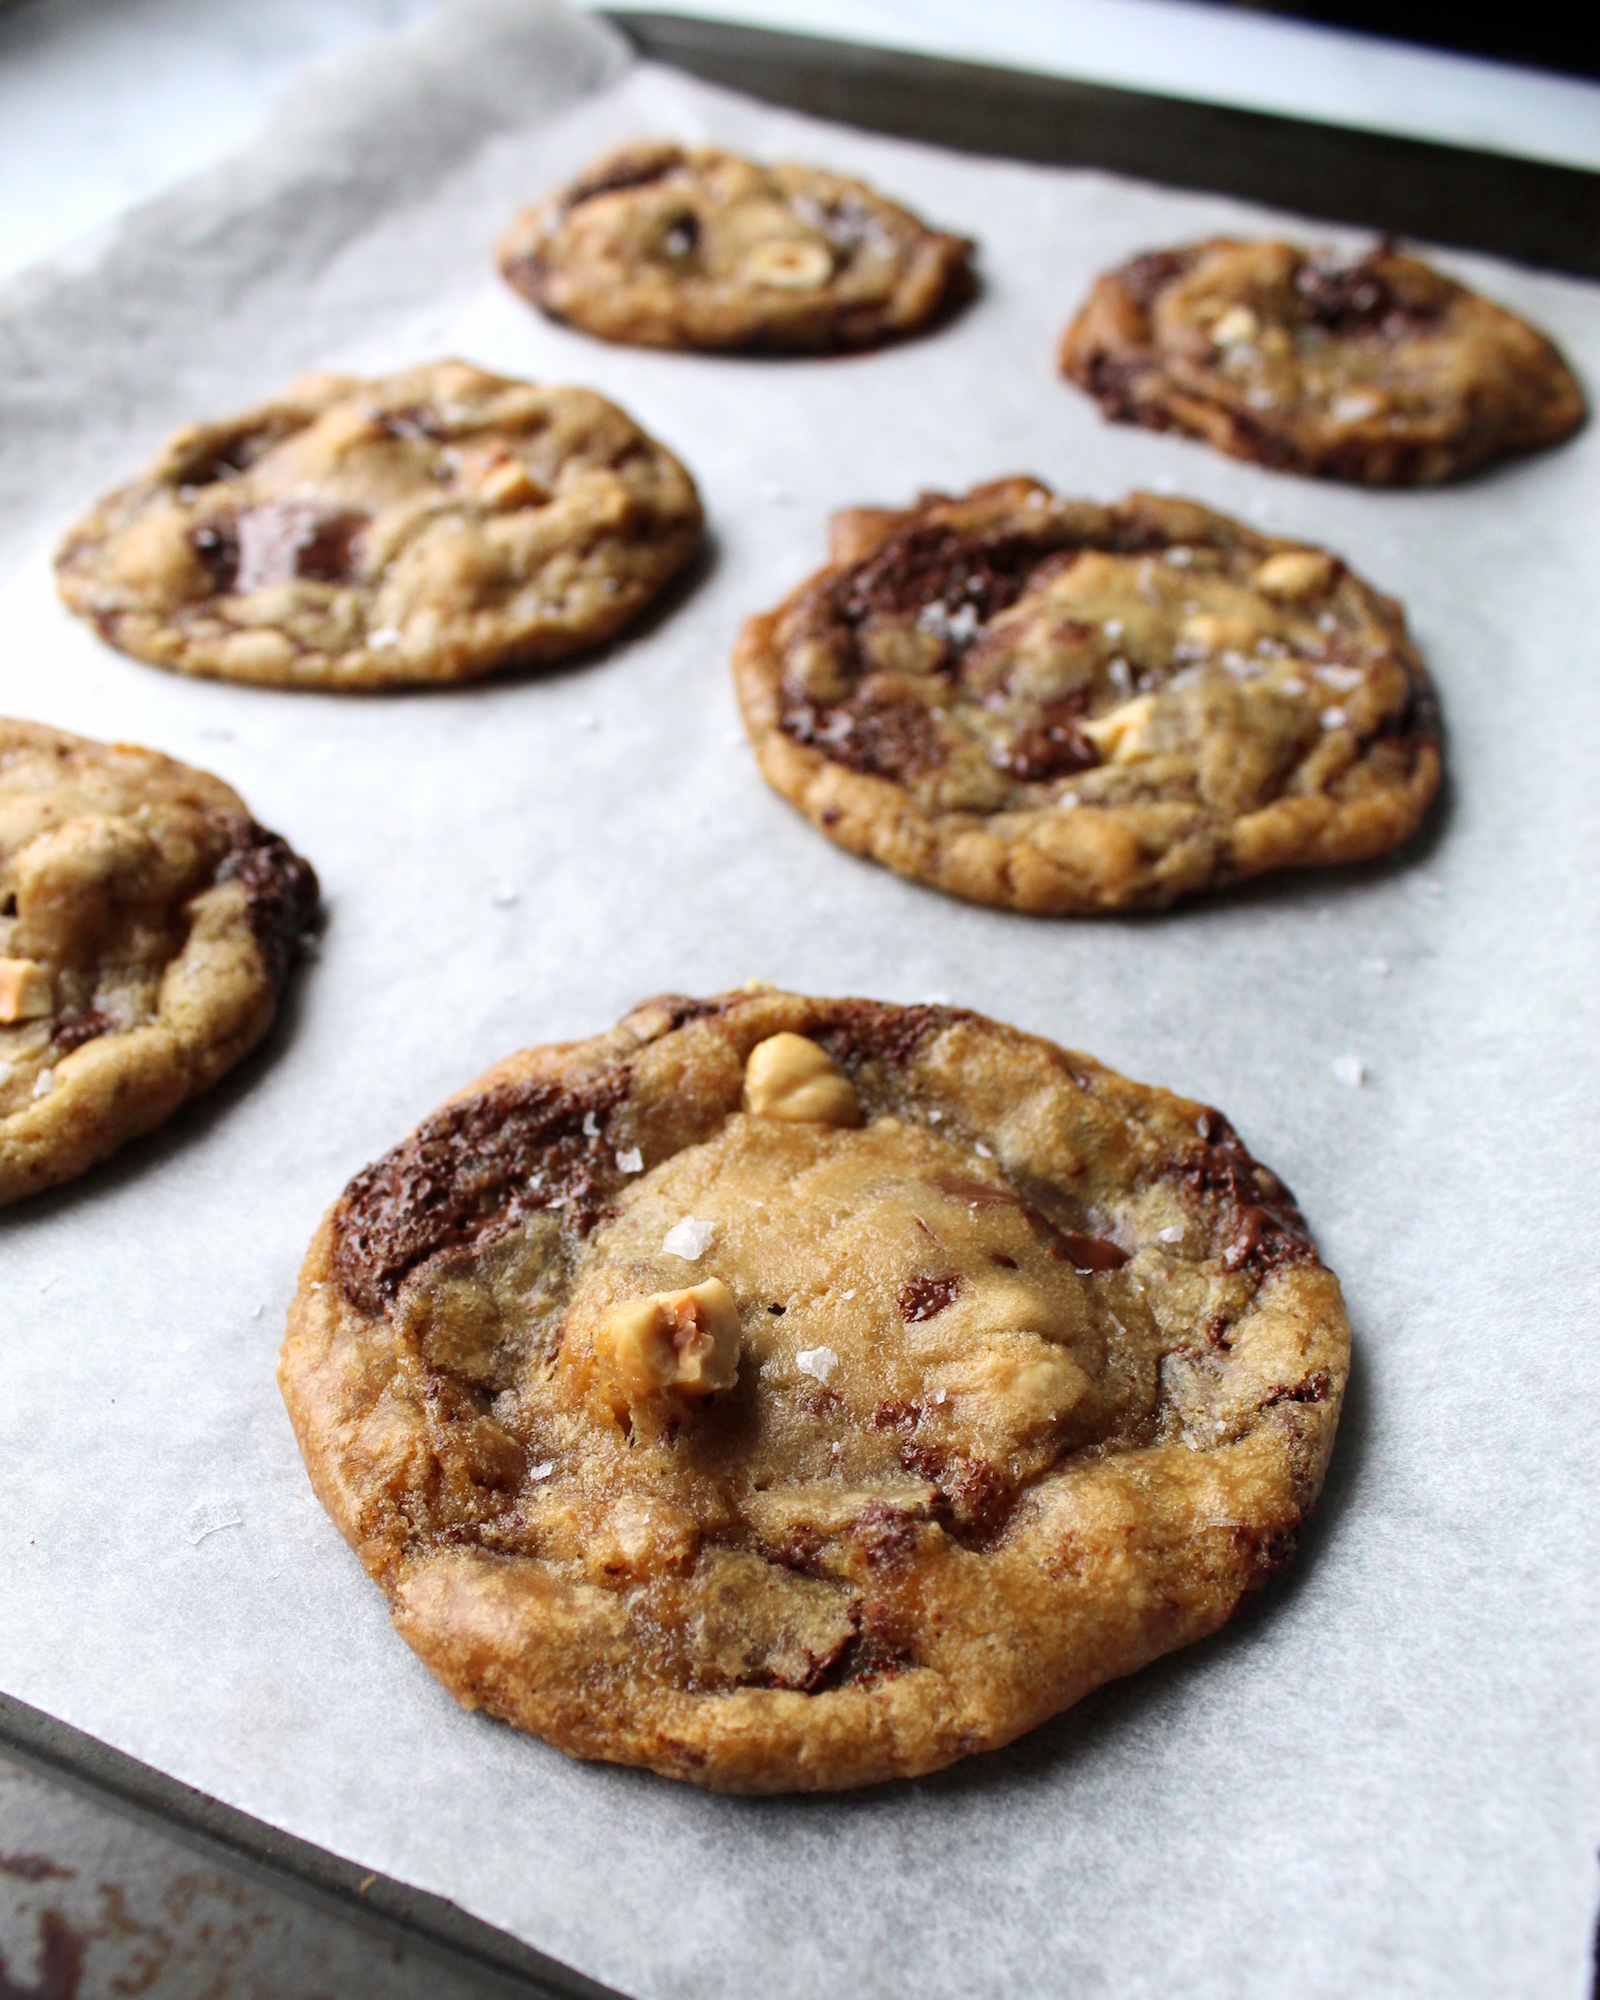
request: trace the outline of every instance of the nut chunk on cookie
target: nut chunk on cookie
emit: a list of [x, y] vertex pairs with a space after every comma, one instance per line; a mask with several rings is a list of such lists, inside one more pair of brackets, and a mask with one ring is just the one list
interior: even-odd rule
[[1148, 906], [1275, 868], [1348, 862], [1388, 852], [1415, 831], [1440, 781], [1437, 704], [1398, 609], [1325, 552], [1276, 541], [1192, 503], [1137, 494], [1112, 507], [1068, 500], [1019, 477], [953, 499], [929, 494], [912, 510], [855, 509], [835, 519], [835, 562], [741, 632], [733, 672], [748, 731], [766, 779], [840, 845], [971, 900], [1035, 912], [1080, 913]]
[[389, 1600], [399, 1632], [452, 1692], [581, 1757], [612, 1759], [736, 1793], [840, 1788], [929, 1771], [1013, 1738], [1106, 1681], [1214, 1630], [1289, 1557], [1329, 1460], [1350, 1358], [1345, 1311], [1291, 1195], [1212, 1109], [1129, 1081], [1047, 1042], [951, 1007], [903, 1007], [748, 990], [705, 1001], [662, 995], [593, 1039], [522, 1052], [487, 1073], [351, 1182], [312, 1242], [283, 1348], [279, 1380], [316, 1491]]
[[511, 285], [547, 313], [608, 340], [656, 347], [800, 352], [865, 347], [918, 332], [971, 292], [970, 242], [933, 230], [859, 181], [798, 165], [762, 166], [721, 151], [646, 141], [622, 148], [597, 162], [577, 181], [517, 218], [498, 246], [501, 269]]
[[1187, 432], [1232, 455], [1290, 471], [1382, 486], [1438, 483], [1506, 455], [1557, 443], [1578, 428], [1586, 414], [1582, 390], [1557, 348], [1536, 329], [1422, 262], [1381, 245], [1351, 262], [1317, 255], [1282, 241], [1215, 240], [1140, 257], [1098, 280], [1060, 346], [1060, 367], [1115, 420]]
[[283, 841], [254, 823], [243, 801], [223, 781], [145, 749], [101, 744], [28, 722], [0, 720], [0, 1204], [70, 1180], [158, 1124], [235, 1064], [265, 1036], [319, 895], [315, 874]]
[[463, 682], [503, 668], [547, 663], [612, 638], [638, 618], [696, 553], [703, 524], [698, 492], [684, 467], [613, 404], [588, 389], [540, 387], [449, 361], [380, 380], [306, 376], [275, 402], [239, 418], [178, 431], [141, 478], [108, 496], [68, 536], [56, 560], [61, 596], [112, 644], [149, 662], [191, 673], [288, 687], [351, 688]]

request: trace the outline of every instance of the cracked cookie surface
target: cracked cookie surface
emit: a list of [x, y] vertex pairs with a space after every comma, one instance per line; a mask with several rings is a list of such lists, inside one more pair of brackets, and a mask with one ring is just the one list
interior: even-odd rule
[[632, 1763], [728, 1792], [835, 1789], [924, 1772], [1010, 1740], [1106, 1681], [1216, 1629], [1289, 1554], [1327, 1467], [1350, 1357], [1343, 1302], [1287, 1189], [1249, 1155], [1220, 1114], [960, 1009], [814, 999], [760, 988], [699, 1002], [666, 995], [594, 1039], [522, 1052], [490, 1071], [352, 1181], [315, 1236], [290, 1316], [279, 1378], [316, 1492], [389, 1600], [397, 1629], [452, 1692], [580, 1756]]
[[589, 389], [532, 385], [446, 361], [379, 380], [306, 376], [275, 402], [232, 420], [180, 430], [140, 479], [110, 495], [68, 535], [56, 561], [61, 596], [112, 644], [149, 662], [196, 674], [279, 686], [353, 689], [472, 680], [499, 669], [548, 663], [612, 638], [639, 617], [696, 553], [703, 521], [695, 485], [682, 465], [613, 404]]
[[1048, 914], [1154, 906], [1270, 869], [1360, 861], [1393, 849], [1417, 828], [1439, 784], [1437, 703], [1397, 607], [1324, 551], [1269, 538], [1193, 503], [1137, 494], [1112, 507], [1065, 499], [1020, 477], [955, 498], [931, 495], [909, 511], [853, 510], [834, 520], [834, 563], [740, 633], [732, 669], [747, 728], [766, 779], [839, 845], [970, 900]]
[[239, 795], [217, 778], [137, 746], [98, 743], [32, 723], [0, 720], [0, 1204], [71, 1179], [154, 1127], [227, 1071], [265, 1037], [318, 896], [316, 875], [280, 838], [255, 824]]
[[761, 165], [718, 150], [642, 141], [605, 156], [571, 185], [520, 216], [503, 237], [497, 254], [506, 280], [546, 313], [611, 341], [671, 348], [797, 352], [867, 347], [920, 331], [966, 297], [971, 289], [969, 241], [928, 229], [913, 214], [856, 180], [801, 165]]
[[1504, 456], [1557, 443], [1578, 428], [1586, 416], [1583, 392], [1556, 346], [1537, 329], [1422, 262], [1381, 245], [1356, 260], [1338, 261], [1280, 241], [1215, 240], [1142, 256], [1098, 280], [1060, 345], [1061, 370], [1097, 400], [1107, 418], [1199, 436], [1224, 452], [1282, 470], [1381, 486], [1429, 484], [1455, 477]]

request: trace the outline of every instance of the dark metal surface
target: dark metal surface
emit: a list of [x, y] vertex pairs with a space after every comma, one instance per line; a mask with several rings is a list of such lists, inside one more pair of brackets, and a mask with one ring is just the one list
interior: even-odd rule
[[[90, 1885], [109, 1894], [112, 1915], [96, 1928], [59, 1906], [68, 1891], [53, 1889], [76, 1865], [68, 1851], [16, 1853], [17, 1835], [0, 1820], [0, 1876], [33, 1891], [40, 1908], [21, 1911], [35, 1958], [47, 1974], [52, 1949], [70, 1972], [71, 1938], [78, 1938], [76, 1979], [23, 1985], [24, 1966], [0, 1967], [0, 1991], [51, 2000], [90, 2000], [101, 1992], [147, 1990], [116, 1985], [114, 1977], [83, 1983], [95, 1970], [88, 1947], [152, 1950], [157, 1935], [179, 1953], [198, 1899], [213, 1906], [195, 1919], [214, 1923], [231, 1898], [235, 1922], [286, 1931], [285, 1899], [309, 1906], [323, 1921], [322, 1935], [301, 1940], [302, 1958], [345, 1960], [346, 1993], [430, 1993], [430, 1999], [619, 2000], [617, 1995], [437, 1898], [347, 1861], [252, 1818], [6, 1695], [0, 1693], [0, 1759], [108, 1814], [143, 1825], [148, 1841], [175, 1838], [192, 1850], [209, 1873], [172, 1872], [158, 1851], [125, 1847], [111, 1880]], [[106, 1834], [58, 1804], [53, 1816], [70, 1846], [105, 1845]], [[140, 1885], [159, 1908], [134, 1922], [126, 1917]], [[150, 1990], [178, 1994], [181, 1959]], [[247, 1950], [241, 1941], [238, 1991], [250, 1990]], [[15, 1874], [18, 1858], [54, 1871]], [[292, 1987], [281, 1977], [262, 1990], [289, 1996]], [[182, 1889], [183, 1916], [174, 1914], [172, 1889]], [[357, 1985], [347, 1983], [351, 1959], [362, 1968]]]
[[861, 127], [980, 154], [1048, 164], [1102, 167], [1153, 181], [1258, 200], [1315, 217], [1497, 254], [1525, 264], [1600, 278], [1600, 173], [1478, 151], [962, 62], [644, 11], [618, 10], [608, 16], [644, 54], [750, 95]]

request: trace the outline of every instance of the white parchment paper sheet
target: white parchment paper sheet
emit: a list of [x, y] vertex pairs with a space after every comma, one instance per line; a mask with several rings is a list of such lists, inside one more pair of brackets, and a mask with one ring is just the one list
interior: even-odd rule
[[[1264, 219], [1241, 205], [1090, 175], [976, 161], [805, 122], [627, 61], [603, 29], [527, 3], [469, 6], [323, 74], [255, 150], [0, 298], [0, 710], [153, 744], [221, 771], [322, 870], [330, 924], [267, 1049], [185, 1117], [105, 1171], [0, 1218], [0, 1677], [14, 1694], [270, 1822], [440, 1894], [634, 1995], [1577, 1995], [1594, 1897], [1600, 1686], [1592, 1494], [1600, 1425], [1594, 1320], [1600, 567], [1594, 558], [1599, 435], [1448, 492], [1371, 494], [1276, 477], [1178, 441], [1111, 426], [1052, 374], [1054, 336], [1093, 272], [1139, 248]], [[715, 990], [755, 974], [810, 990], [963, 1001], [1223, 1106], [1297, 1190], [1348, 1293], [1358, 1360], [1328, 1490], [1297, 1569], [1218, 1638], [1100, 1695], [1007, 1752], [867, 1796], [748, 1804], [568, 1759], [454, 1705], [389, 1630], [383, 1604], [310, 1496], [271, 1373], [300, 1255], [325, 1204], [448, 1091], [514, 1045], [590, 1032], [654, 989]], [[1152, 483], [1327, 542], [1407, 604], [1444, 696], [1452, 783], [1429, 835], [1398, 863], [1256, 887], [1152, 920], [1044, 923], [962, 906], [842, 855], [765, 788], [743, 743], [725, 668], [735, 629], [817, 563], [829, 509], [1027, 469], [1097, 497]], [[441, 353], [611, 392], [693, 464], [712, 519], [712, 552], [696, 585], [636, 640], [569, 670], [450, 694], [343, 700], [187, 682], [110, 653], [54, 605], [46, 558], [61, 527], [185, 416], [243, 407], [307, 365], [382, 369]], [[859, 360], [755, 363], [615, 350], [544, 323], [498, 283], [487, 249], [511, 211], [606, 143], [658, 131], [856, 169], [983, 243], [983, 297], [939, 337]], [[1453, 256], [1446, 263], [1547, 326], [1600, 385], [1600, 297], [1585, 285]]]

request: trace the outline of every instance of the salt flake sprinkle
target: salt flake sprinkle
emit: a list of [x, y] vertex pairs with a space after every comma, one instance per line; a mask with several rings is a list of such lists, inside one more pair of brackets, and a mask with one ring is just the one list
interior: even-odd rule
[[582, 1124], [582, 1131], [585, 1136], [591, 1138], [598, 1137], [600, 1130], [595, 1114], [592, 1109], [585, 1113]]
[[616, 1161], [618, 1170], [624, 1173], [635, 1174], [642, 1172], [643, 1168], [642, 1151], [637, 1147], [617, 1152]]
[[826, 1346], [800, 1350], [796, 1357], [796, 1366], [803, 1373], [826, 1385], [838, 1365], [839, 1358], [834, 1350]]
[[1346, 1053], [1334, 1059], [1331, 1066], [1334, 1075], [1342, 1083], [1351, 1088], [1358, 1088], [1365, 1082], [1367, 1071], [1364, 1062], [1354, 1053]]
[[542, 1462], [530, 1468], [527, 1476], [534, 1481], [542, 1481], [550, 1477], [555, 1469], [555, 1461], [551, 1460]]
[[710, 1246], [714, 1233], [714, 1225], [706, 1220], [689, 1216], [683, 1218], [667, 1231], [663, 1241], [663, 1252], [694, 1262], [702, 1257]]
[[44, 1068], [36, 1076], [31, 1095], [36, 1099], [46, 1096], [54, 1089], [56, 1079], [53, 1068]]
[[985, 1159], [992, 1159], [994, 1155], [990, 1147], [980, 1140], [974, 1142], [974, 1150], [977, 1155]]
[[1163, 1228], [1157, 1232], [1158, 1240], [1164, 1243], [1173, 1244], [1181, 1241], [1184, 1234], [1183, 1225], [1175, 1224]]

